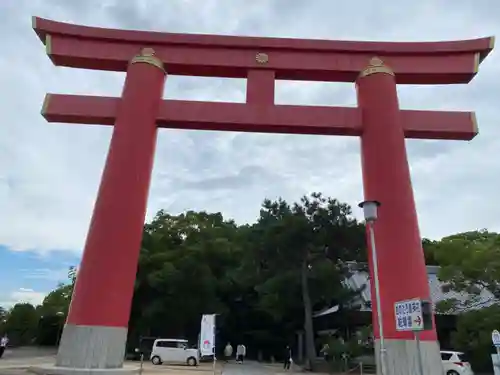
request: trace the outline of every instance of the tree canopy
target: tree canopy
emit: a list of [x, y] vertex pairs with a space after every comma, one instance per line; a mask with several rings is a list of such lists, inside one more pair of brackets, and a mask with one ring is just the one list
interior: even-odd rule
[[477, 307], [484, 302], [485, 289], [491, 293], [491, 298], [486, 305], [500, 301], [500, 235], [484, 230], [456, 234], [445, 237], [439, 241], [428, 242], [427, 248], [439, 265], [438, 278], [447, 284], [448, 289], [461, 293], [465, 293], [471, 297], [464, 300], [453, 298], [443, 302], [438, 307], [442, 312], [451, 311], [458, 312], [473, 307]]
[[[222, 341], [245, 342], [254, 355], [268, 356], [280, 353], [283, 346], [294, 342], [296, 331], [306, 330], [308, 358], [316, 357], [312, 316], [314, 310], [346, 302], [355, 295], [341, 284], [347, 272], [345, 261], [366, 260], [364, 245], [364, 228], [352, 215], [349, 205], [318, 194], [312, 194], [291, 205], [282, 199], [264, 201], [259, 217], [254, 224], [238, 225], [219, 213], [189, 212], [173, 215], [161, 210], [150, 223], [145, 224], [134, 293], [129, 330], [129, 345], [135, 347], [140, 336], [184, 337], [196, 342], [201, 314], [217, 313], [218, 339]], [[77, 270], [73, 267], [69, 271], [67, 281], [48, 294], [41, 305], [36, 308], [25, 304], [16, 305], [6, 314], [8, 318], [3, 330], [12, 333], [17, 332], [20, 325], [29, 327], [28, 333], [19, 333], [19, 343], [25, 343], [28, 336], [42, 344], [56, 344], [70, 303]]]
[[[240, 225], [218, 213], [190, 211], [175, 215], [162, 210], [144, 227], [129, 325], [129, 351], [137, 346], [141, 336], [183, 337], [197, 343], [201, 314], [217, 313], [217, 339], [221, 348], [226, 342], [247, 344], [249, 355], [261, 358], [280, 355], [284, 346], [295, 341], [297, 331], [304, 331], [307, 356], [311, 366], [318, 347], [315, 342], [313, 312], [334, 305], [344, 307], [342, 314], [348, 314], [352, 300], [358, 292], [346, 288], [343, 282], [349, 275], [348, 262], [366, 262], [365, 227], [353, 217], [350, 205], [314, 192], [291, 204], [283, 199], [265, 200], [255, 223]], [[500, 289], [500, 235], [483, 230], [456, 234], [437, 241], [423, 239], [423, 248], [427, 264], [440, 265], [439, 277], [451, 290], [469, 293], [478, 298], [482, 290], [487, 289], [492, 293], [491, 307], [459, 315], [454, 341], [455, 349], [485, 351], [489, 341], [490, 329], [497, 324]], [[41, 305], [17, 304], [9, 310], [0, 309], [1, 329], [17, 344], [28, 344], [34, 341], [44, 345], [56, 344], [68, 311], [77, 272], [73, 266], [68, 273], [68, 280], [48, 294]], [[443, 311], [463, 311], [478, 304], [476, 299], [448, 300], [437, 306]], [[348, 351], [356, 353], [354, 346]], [[350, 342], [341, 347], [352, 346]]]
[[491, 359], [490, 355], [493, 351], [491, 336], [492, 329], [500, 329], [500, 235], [497, 233], [481, 230], [461, 233], [445, 237], [439, 241], [427, 241], [426, 249], [436, 261], [439, 266], [438, 277], [444, 283], [447, 289], [467, 296], [467, 298], [450, 298], [439, 303], [437, 307], [441, 312], [458, 314], [457, 319], [456, 330], [452, 336], [452, 343], [455, 349], [464, 351], [468, 353], [475, 369], [480, 370], [489, 370], [491, 366]]
[[305, 196], [300, 201], [291, 205], [281, 199], [275, 201], [265, 200], [256, 224], [251, 227], [250, 263], [258, 267], [257, 291], [260, 297], [259, 307], [279, 321], [287, 322], [288, 328], [292, 332], [304, 327], [306, 342], [306, 352], [310, 367], [317, 356], [315, 345], [313, 323], [313, 309], [328, 307], [334, 304], [341, 304], [348, 295], [344, 290], [342, 282], [346, 276], [347, 269], [342, 265], [347, 261], [366, 259], [364, 248], [364, 227], [353, 217], [349, 206], [331, 198], [326, 198], [318, 193], [314, 193], [309, 197]]
[[259, 348], [266, 356], [281, 351], [283, 346], [295, 339], [296, 331], [305, 329], [308, 343], [308, 357], [315, 358], [312, 310], [340, 303], [353, 296], [345, 291], [342, 283], [346, 270], [343, 265], [346, 261], [366, 259], [364, 247], [364, 227], [353, 217], [349, 206], [316, 193], [291, 205], [282, 199], [264, 201], [256, 224], [237, 226], [234, 221], [224, 219], [220, 213], [190, 212], [174, 216], [161, 210], [151, 222], [145, 226], [130, 321], [129, 342], [133, 343], [141, 336], [153, 336], [186, 337], [196, 341], [200, 318], [203, 313], [217, 313], [220, 340], [234, 342], [244, 341], [251, 352]]

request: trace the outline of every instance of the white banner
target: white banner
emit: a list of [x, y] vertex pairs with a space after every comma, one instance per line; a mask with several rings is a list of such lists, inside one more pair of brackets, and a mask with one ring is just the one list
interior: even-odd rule
[[200, 352], [202, 356], [209, 356], [214, 354], [215, 342], [215, 314], [210, 315], [203, 315], [201, 320], [200, 343]]

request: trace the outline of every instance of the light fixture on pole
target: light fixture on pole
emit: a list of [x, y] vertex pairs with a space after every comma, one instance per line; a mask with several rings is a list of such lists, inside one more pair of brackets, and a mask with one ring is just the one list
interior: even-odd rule
[[374, 286], [376, 298], [376, 311], [379, 330], [380, 350], [380, 354], [381, 374], [386, 375], [385, 356], [385, 347], [382, 312], [381, 305], [380, 290], [379, 279], [378, 264], [376, 246], [374, 232], [374, 223], [378, 217], [378, 207], [381, 205], [379, 201], [372, 200], [360, 202], [358, 206], [363, 209], [364, 217], [368, 229], [370, 240], [370, 245], [372, 253]]

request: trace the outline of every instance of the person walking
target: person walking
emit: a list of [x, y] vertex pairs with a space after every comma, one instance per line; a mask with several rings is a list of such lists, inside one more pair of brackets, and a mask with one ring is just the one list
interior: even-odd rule
[[238, 363], [239, 365], [240, 361], [241, 353], [242, 349], [241, 348], [241, 344], [238, 344], [236, 350], [236, 363]]
[[239, 344], [237, 345], [236, 354], [236, 360], [238, 364], [242, 364], [243, 362], [243, 355], [246, 349], [243, 344]]
[[287, 345], [284, 352], [284, 370], [289, 370], [292, 360], [292, 354], [291, 349], [289, 345]]
[[246, 358], [246, 346], [243, 344], [241, 344], [241, 357], [240, 359], [242, 364], [244, 361], [245, 356]]
[[224, 355], [226, 364], [231, 359], [233, 352], [233, 348], [229, 342], [228, 342], [224, 350]]
[[1, 359], [4, 353], [6, 348], [9, 341], [9, 340], [7, 336], [8, 335], [4, 335], [0, 340], [0, 357]]

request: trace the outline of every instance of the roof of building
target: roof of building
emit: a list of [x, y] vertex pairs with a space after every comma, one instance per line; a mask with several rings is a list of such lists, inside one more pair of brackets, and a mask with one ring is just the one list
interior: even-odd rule
[[[438, 274], [439, 266], [427, 266], [428, 277], [432, 301], [434, 306], [441, 301], [451, 299], [456, 299], [462, 303], [469, 301], [474, 301], [474, 304], [467, 304], [467, 306], [455, 309], [451, 312], [444, 315], [456, 315], [460, 313], [493, 305], [496, 301], [492, 293], [486, 289], [482, 288], [477, 296], [464, 292], [459, 293], [451, 290], [447, 284], [438, 279]], [[351, 271], [351, 276], [344, 281], [345, 285], [353, 290], [361, 290], [359, 297], [351, 304], [358, 306], [360, 311], [371, 311], [371, 297], [370, 280], [368, 272], [363, 269], [366, 265], [354, 263], [349, 263], [349, 267]], [[338, 311], [339, 306], [334, 306], [316, 313], [315, 312], [314, 317], [324, 316]]]

